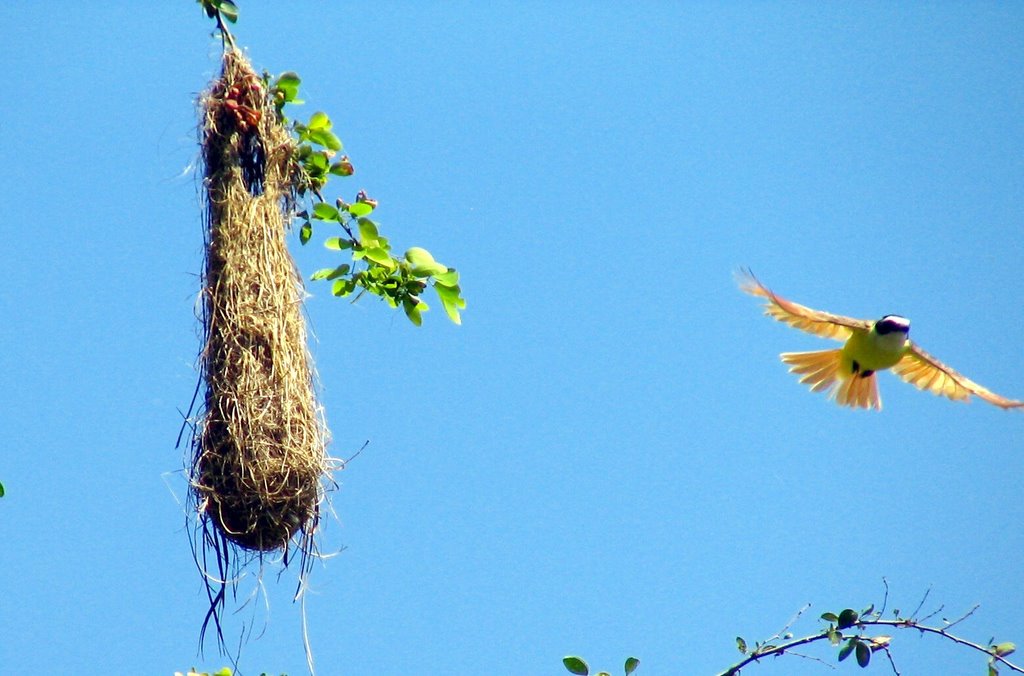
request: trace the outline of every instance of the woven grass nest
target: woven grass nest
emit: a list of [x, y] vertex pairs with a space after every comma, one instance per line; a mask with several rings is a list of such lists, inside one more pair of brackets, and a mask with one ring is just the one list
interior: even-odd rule
[[305, 554], [317, 525], [328, 472], [326, 450], [327, 432], [314, 388], [314, 372], [306, 341], [306, 328], [302, 311], [303, 283], [284, 241], [294, 211], [293, 140], [278, 118], [264, 84], [240, 50], [226, 49], [221, 74], [201, 100], [203, 186], [206, 199], [206, 255], [203, 278], [201, 318], [204, 336], [200, 367], [204, 386], [201, 415], [195, 427], [191, 472], [192, 493], [201, 518], [205, 543], [214, 545], [223, 569], [231, 544], [258, 554], [284, 548], [287, 557], [289, 543], [298, 538]]

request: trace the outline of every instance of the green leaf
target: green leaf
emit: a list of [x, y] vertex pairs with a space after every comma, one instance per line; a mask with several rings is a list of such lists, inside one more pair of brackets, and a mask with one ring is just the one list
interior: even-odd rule
[[[1004, 657], [1014, 653], [1016, 649], [1014, 642], [1003, 642], [993, 647], [993, 653], [998, 656]], [[0, 488], [0, 496], [2, 496], [2, 488]]]
[[322, 129], [312, 129], [306, 135], [310, 141], [333, 151], [340, 151], [343, 146], [342, 142], [333, 132]]
[[442, 305], [447, 315], [452, 322], [457, 325], [461, 325], [461, 318], [458, 307], [454, 304], [442, 298]]
[[461, 321], [459, 309], [464, 309], [466, 305], [465, 299], [461, 297], [459, 287], [452, 288], [443, 286], [435, 285], [434, 288], [439, 297], [450, 320], [457, 325], [461, 325]]
[[363, 202], [356, 202], [348, 206], [348, 210], [351, 215], [358, 218], [368, 216], [374, 209], [373, 205]]
[[459, 275], [455, 269], [449, 268], [445, 273], [437, 274], [433, 276], [436, 284], [448, 287], [455, 287], [458, 285]]
[[432, 264], [436, 262], [431, 253], [425, 249], [418, 247], [410, 247], [405, 253], [405, 258], [410, 264], [414, 266]]
[[743, 638], [737, 636], [736, 639], [737, 649], [743, 654], [747, 654], [747, 644]]
[[310, 221], [305, 221], [302, 226], [299, 233], [300, 242], [303, 246], [309, 241], [312, 235], [312, 227]]
[[839, 615], [837, 619], [837, 629], [844, 629], [855, 625], [859, 618], [858, 613], [851, 609], [844, 609]]
[[838, 622], [838, 618], [835, 614], [830, 612], [826, 612], [821, 615], [821, 619], [829, 622], [836, 623]]
[[439, 274], [443, 274], [447, 271], [447, 267], [444, 265], [436, 262], [432, 264], [421, 266], [413, 266], [412, 271], [413, 274], [418, 277], [427, 277]]
[[394, 269], [397, 265], [395, 261], [385, 249], [378, 247], [371, 247], [364, 250], [363, 254], [365, 258], [374, 262], [390, 270]]
[[5, 493], [5, 489], [1, 481], [0, 484], [0, 497], [4, 497]]
[[458, 307], [465, 307], [465, 300], [460, 297], [460, 287], [448, 287], [441, 285], [435, 285], [435, 291], [441, 299], [446, 300]]
[[865, 642], [858, 641], [856, 645], [856, 656], [858, 664], [861, 668], [865, 668], [869, 665], [871, 658], [871, 649]]
[[629, 676], [636, 670], [639, 665], [640, 660], [634, 657], [630, 657], [626, 659], [624, 667], [625, 676]]
[[405, 259], [410, 263], [412, 274], [417, 277], [428, 277], [434, 275], [447, 273], [448, 267], [436, 262], [430, 252], [420, 247], [413, 247], [405, 252]]
[[320, 130], [329, 131], [332, 127], [332, 122], [324, 112], [318, 111], [313, 113], [307, 125], [310, 130]]
[[351, 248], [352, 244], [348, 239], [340, 237], [331, 237], [324, 240], [324, 247], [333, 250], [343, 250]]
[[315, 205], [313, 209], [314, 214], [313, 217], [320, 220], [340, 222], [341, 217], [339, 211], [332, 205], [321, 202]]
[[[377, 226], [372, 220], [364, 218], [359, 218], [358, 227], [360, 235], [360, 241], [365, 246], [369, 246], [368, 242], [375, 242], [379, 237]], [[351, 214], [351, 208], [355, 205], [350, 205], [349, 209]]]
[[414, 265], [412, 270], [416, 277], [430, 277], [434, 274], [442, 274], [447, 271], [447, 266], [440, 263], [430, 263], [426, 265]]
[[999, 674], [998, 669], [994, 666], [995, 665], [990, 663], [988, 666], [988, 676], [998, 676]]
[[284, 93], [286, 102], [292, 102], [297, 94], [301, 81], [301, 79], [298, 74], [292, 71], [288, 71], [281, 74], [275, 82], [274, 87]]
[[342, 264], [335, 268], [332, 273], [326, 278], [332, 280], [347, 274], [350, 272], [351, 268], [350, 264]]
[[322, 176], [328, 172], [330, 163], [329, 159], [323, 151], [312, 152], [305, 161], [304, 165], [307, 171], [316, 176]]
[[221, 0], [218, 4], [218, 8], [222, 16], [231, 23], [235, 23], [237, 20], [239, 15], [237, 6], [235, 4], [232, 0]]
[[429, 309], [424, 302], [420, 302], [416, 303], [409, 299], [405, 299], [403, 302], [403, 308], [407, 316], [414, 325], [421, 326], [422, 322], [421, 312], [425, 311]]
[[568, 656], [563, 659], [563, 664], [569, 672], [578, 676], [587, 676], [589, 673], [589, 667], [583, 659], [575, 656]]
[[332, 294], [341, 297], [349, 295], [354, 290], [355, 286], [354, 280], [348, 279], [337, 279], [332, 286]]
[[321, 280], [323, 279], [332, 280], [347, 274], [351, 269], [349, 264], [343, 264], [333, 268], [326, 268], [318, 270], [311, 275], [311, 280]]
[[852, 638], [839, 650], [838, 657], [838, 661], [842, 662], [852, 653], [857, 642], [856, 638]]

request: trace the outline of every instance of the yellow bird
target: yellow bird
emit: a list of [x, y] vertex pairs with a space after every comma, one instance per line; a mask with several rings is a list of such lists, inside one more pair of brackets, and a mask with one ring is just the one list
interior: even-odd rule
[[740, 287], [744, 292], [767, 299], [765, 314], [798, 329], [823, 337], [846, 342], [841, 349], [806, 352], [782, 353], [781, 360], [815, 392], [826, 392], [841, 406], [881, 410], [882, 405], [877, 386], [876, 372], [891, 368], [899, 377], [921, 389], [959, 401], [967, 401], [974, 395], [1004, 409], [1024, 408], [1024, 402], [1005, 398], [972, 381], [928, 354], [908, 338], [911, 321], [898, 315], [887, 315], [876, 321], [856, 319], [818, 311], [782, 298], [760, 283], [747, 269], [742, 276]]

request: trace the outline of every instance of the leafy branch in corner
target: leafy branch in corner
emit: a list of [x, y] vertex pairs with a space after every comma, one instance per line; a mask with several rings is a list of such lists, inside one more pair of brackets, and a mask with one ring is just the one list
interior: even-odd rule
[[[916, 617], [927, 598], [927, 592], [915, 611], [908, 616], [902, 616], [899, 609], [892, 611], [892, 619], [884, 619], [885, 600], [881, 610], [875, 610], [873, 604], [860, 612], [847, 608], [838, 613], [828, 612], [822, 614], [819, 619], [827, 625], [819, 632], [795, 639], [788, 629], [809, 606], [802, 609], [786, 628], [767, 640], [755, 643], [751, 648], [741, 636], [736, 638], [737, 649], [744, 655], [743, 659], [722, 672], [719, 676], [737, 676], [741, 669], [766, 657], [775, 657], [787, 654], [806, 657], [793, 650], [804, 645], [825, 641], [837, 648], [837, 658], [840, 663], [853, 654], [859, 666], [865, 669], [871, 662], [872, 656], [880, 652], [885, 655], [894, 675], [901, 676], [889, 647], [894, 637], [884, 634], [875, 634], [874, 630], [879, 628], [916, 630], [922, 635], [936, 635], [987, 656], [987, 676], [998, 676], [1001, 666], [1018, 673], [1024, 673], [1024, 668], [1005, 659], [1016, 650], [1015, 644], [1010, 642], [995, 643], [994, 637], [985, 645], [967, 640], [951, 633], [949, 629], [969, 618], [980, 606], [975, 606], [959, 618], [951, 622], [944, 619], [941, 627], [925, 624], [943, 610], [941, 606], [924, 618]], [[886, 584], [886, 600], [889, 594]]]
[[[378, 296], [393, 308], [401, 307], [411, 322], [418, 326], [422, 324], [422, 313], [430, 309], [422, 296], [428, 287], [432, 287], [449, 318], [455, 324], [461, 324], [461, 312], [466, 306], [456, 270], [437, 261], [429, 251], [421, 247], [411, 247], [399, 256], [394, 255], [389, 239], [381, 234], [379, 223], [370, 217], [377, 207], [377, 202], [360, 189], [351, 203], [339, 198], [330, 201], [323, 196], [331, 177], [348, 177], [354, 174], [354, 166], [347, 155], [336, 156], [343, 150], [343, 143], [332, 130], [333, 123], [325, 112], [314, 112], [307, 121], [289, 120], [285, 114], [285, 106], [305, 103], [298, 96], [301, 79], [295, 72], [287, 71], [274, 79], [266, 72], [263, 76], [263, 84], [276, 110], [278, 122], [289, 128], [296, 142], [293, 158], [293, 182], [295, 196], [304, 209], [295, 214], [300, 221], [299, 240], [303, 246], [311, 240], [315, 221], [336, 227], [343, 234], [325, 237], [324, 246], [333, 251], [349, 251], [350, 259], [346, 262], [316, 271], [310, 279], [330, 281], [332, 294], [341, 298], [354, 294], [357, 300], [364, 292]], [[226, 48], [235, 48], [235, 44], [225, 22], [235, 23], [238, 16], [237, 6], [230, 0], [197, 0], [209, 17], [215, 18]]]
[[[306, 123], [293, 121], [290, 126], [298, 141], [295, 157], [297, 195], [308, 202], [308, 208], [296, 214], [302, 222], [299, 231], [300, 242], [305, 245], [312, 237], [314, 220], [336, 226], [345, 234], [326, 238], [323, 245], [330, 250], [351, 252], [351, 261], [316, 271], [311, 279], [332, 281], [332, 295], [341, 297], [368, 292], [381, 298], [393, 308], [401, 307], [409, 319], [418, 327], [422, 322], [422, 313], [430, 308], [421, 296], [429, 285], [433, 288], [451, 321], [461, 324], [460, 310], [465, 308], [457, 271], [436, 261], [430, 252], [420, 247], [411, 247], [401, 256], [394, 256], [389, 239], [380, 234], [378, 222], [370, 218], [378, 203], [361, 190], [350, 203], [338, 197], [332, 205], [323, 196], [324, 189], [331, 176], [348, 177], [355, 172], [348, 155], [334, 156], [343, 149], [341, 141], [333, 132], [331, 119], [324, 112], [315, 112]], [[289, 124], [284, 112], [284, 105], [301, 103], [297, 97], [300, 80], [297, 74], [286, 71], [269, 86], [281, 123]]]

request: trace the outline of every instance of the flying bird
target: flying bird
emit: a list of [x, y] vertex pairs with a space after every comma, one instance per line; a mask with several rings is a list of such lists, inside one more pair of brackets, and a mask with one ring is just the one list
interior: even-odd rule
[[910, 320], [897, 315], [887, 315], [875, 321], [856, 319], [815, 310], [780, 297], [758, 281], [749, 270], [744, 270], [739, 285], [744, 292], [767, 299], [765, 314], [792, 327], [823, 337], [845, 342], [842, 348], [822, 351], [781, 353], [780, 358], [813, 392], [826, 392], [841, 406], [881, 410], [882, 404], [876, 381], [876, 372], [891, 368], [896, 375], [920, 389], [958, 401], [968, 401], [973, 395], [1004, 409], [1024, 408], [1024, 401], [1011, 400], [994, 393], [957, 372], [926, 352], [909, 339]]

